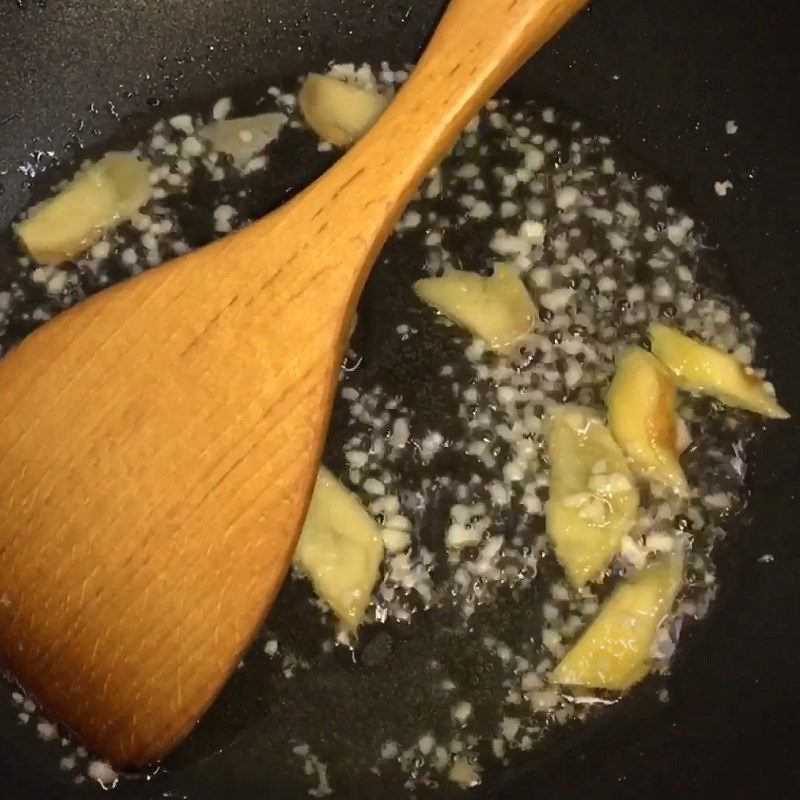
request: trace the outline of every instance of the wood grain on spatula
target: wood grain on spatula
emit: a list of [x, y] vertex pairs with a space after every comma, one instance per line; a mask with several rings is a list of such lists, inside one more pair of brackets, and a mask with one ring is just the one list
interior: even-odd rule
[[513, 71], [585, 4], [586, 0], [454, 0], [412, 78], [371, 131], [318, 182], [271, 216], [236, 234], [100, 294], [65, 313], [29, 337], [0, 364], [0, 655], [48, 713], [67, 725], [82, 742], [120, 767], [158, 760], [187, 734], [216, 696], [256, 632], [285, 577], [317, 469], [349, 319], [373, 261], [418, 182], [450, 147], [468, 120]]

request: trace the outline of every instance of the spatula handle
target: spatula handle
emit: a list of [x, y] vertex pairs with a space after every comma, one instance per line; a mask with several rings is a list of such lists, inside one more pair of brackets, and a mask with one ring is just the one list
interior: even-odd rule
[[[382, 245], [409, 199], [429, 170], [438, 163], [453, 145], [469, 121], [510, 76], [586, 4], [589, 0], [452, 0], [412, 76], [375, 125], [324, 178], [323, 193], [334, 190], [336, 203], [343, 206], [342, 220], [358, 220], [364, 240]], [[350, 200], [358, 205], [359, 213], [347, 213]]]
[[470, 120], [511, 75], [564, 25], [589, 0], [452, 0], [413, 74], [376, 127], [374, 136], [362, 140], [360, 152], [354, 152], [354, 158], [361, 157], [372, 149], [376, 140], [391, 139], [397, 158], [386, 158], [388, 174], [382, 174], [379, 168], [372, 168], [375, 179], [407, 179], [413, 184], [412, 176], [422, 178], [449, 150]]

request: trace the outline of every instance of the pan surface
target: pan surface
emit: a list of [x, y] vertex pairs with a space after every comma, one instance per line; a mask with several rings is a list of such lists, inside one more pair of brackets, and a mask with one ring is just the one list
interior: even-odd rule
[[[793, 274], [799, 236], [797, 77], [800, 63], [782, 3], [744, 4], [730, 0], [702, 6], [688, 0], [644, 4], [630, 0], [597, 0], [594, 7], [516, 77], [508, 91], [524, 98], [530, 91], [553, 98], [616, 137], [624, 149], [644, 158], [655, 174], [684, 189], [684, 203], [712, 228], [731, 266], [736, 292], [762, 324], [761, 360], [777, 379], [779, 396], [790, 410], [798, 409], [798, 389], [790, 380], [797, 334], [798, 283]], [[323, 66], [329, 59], [400, 63], [413, 60], [443, 3], [439, 2], [266, 2], [175, 0], [160, 3], [87, 0], [19, 0], [7, 3], [0, 16], [0, 231], [36, 191], [38, 172], [69, 164], [82, 148], [105, 150], [117, 135], [210, 97]], [[783, 797], [797, 782], [790, 754], [800, 738], [794, 710], [797, 698], [800, 548], [792, 527], [799, 510], [794, 488], [800, 480], [795, 426], [771, 427], [757, 444], [751, 481], [750, 525], [728, 544], [721, 562], [721, 594], [710, 615], [685, 638], [668, 682], [669, 703], [639, 692], [562, 746], [545, 749], [486, 785], [484, 795], [503, 798], [528, 797], [569, 797], [612, 792], [618, 797]], [[198, 768], [229, 735], [223, 713], [211, 714], [175, 759], [173, 770], [116, 790], [118, 797], [241, 797], [237, 787], [261, 785], [263, 798], [285, 796], [278, 772], [271, 781], [246, 773], [244, 751], [257, 740], [245, 737], [211, 767]], [[0, 746], [0, 798], [83, 798], [103, 791], [40, 782], [33, 753], [19, 753], [13, 734], [4, 728]], [[735, 189], [723, 199], [714, 194], [713, 182], [730, 178]], [[238, 694], [247, 699], [247, 686], [231, 686], [221, 706]], [[740, 132], [727, 136], [725, 121], [736, 120]]]

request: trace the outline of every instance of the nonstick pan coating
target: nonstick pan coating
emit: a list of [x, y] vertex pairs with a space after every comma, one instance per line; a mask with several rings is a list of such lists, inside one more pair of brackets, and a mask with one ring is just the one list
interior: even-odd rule
[[[524, 96], [531, 90], [551, 97], [612, 134], [624, 149], [643, 157], [654, 172], [682, 189], [684, 202], [713, 229], [731, 267], [736, 292], [763, 325], [762, 361], [773, 371], [783, 403], [796, 414], [800, 408], [796, 370], [800, 285], [795, 273], [800, 235], [800, 181], [798, 86], [800, 56], [792, 31], [790, 2], [595, 0], [595, 6], [521, 72], [507, 91]], [[148, 122], [202, 99], [324, 65], [328, 60], [413, 61], [443, 5], [439, 0], [294, 0], [227, 0], [4, 0], [0, 15], [0, 231], [36, 192], [38, 170], [68, 165], [82, 148], [102, 150], [120, 133]], [[669, 703], [637, 694], [565, 744], [542, 751], [480, 791], [482, 796], [511, 799], [609, 796], [625, 798], [787, 798], [798, 783], [795, 751], [800, 741], [797, 719], [800, 612], [800, 538], [797, 534], [800, 439], [795, 424], [770, 427], [753, 453], [751, 523], [728, 542], [720, 559], [721, 593], [709, 616], [684, 637], [669, 682]], [[0, 741], [0, 799], [15, 800], [100, 796], [102, 792], [49, 787], [38, 780], [35, 766], [15, 751], [13, 737]], [[175, 775], [124, 787], [115, 794], [123, 798], [187, 797], [191, 800], [220, 797], [220, 783], [237, 797], [235, 769], [229, 763], [230, 775], [220, 775], [215, 789]], [[735, 187], [726, 198], [716, 197], [712, 184], [730, 177]], [[265, 799], [283, 797], [278, 778], [264, 790]], [[214, 731], [200, 725], [195, 739], [213, 739]], [[735, 137], [724, 132], [730, 118], [740, 126]]]

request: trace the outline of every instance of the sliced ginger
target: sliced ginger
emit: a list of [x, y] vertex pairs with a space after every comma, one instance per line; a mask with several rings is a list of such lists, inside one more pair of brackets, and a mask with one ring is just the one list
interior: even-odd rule
[[384, 547], [379, 527], [365, 510], [356, 496], [348, 490], [323, 466], [319, 472], [302, 533], [295, 552], [294, 560], [310, 578], [318, 595], [325, 600], [345, 626], [353, 632], [361, 623], [377, 580]]
[[102, 237], [106, 231], [131, 218], [150, 197], [149, 163], [132, 153], [112, 151], [87, 169], [80, 171], [65, 188], [56, 195], [32, 207], [26, 219], [15, 226], [16, 233], [29, 253], [37, 262], [47, 265], [58, 264], [85, 251]]
[[676, 387], [672, 374], [650, 353], [641, 348], [633, 347], [626, 350], [618, 361], [616, 371], [607, 397], [609, 425], [612, 435], [631, 461], [634, 470], [646, 478], [660, 482], [683, 494], [688, 493], [688, 485], [678, 458], [677, 414], [675, 409]]
[[387, 99], [376, 90], [343, 81], [328, 75], [310, 74], [306, 80], [298, 95], [299, 106], [309, 126], [325, 141], [333, 145], [342, 147], [350, 145], [363, 135], [375, 122], [387, 105]]
[[207, 125], [200, 131], [200, 135], [209, 142], [215, 150], [231, 155], [235, 164], [242, 166], [254, 155], [276, 139], [287, 120], [286, 115], [281, 113], [265, 113], [253, 116], [220, 120]]
[[769, 393], [760, 379], [747, 373], [740, 363], [732, 356], [714, 347], [702, 344], [670, 327], [660, 324], [652, 324], [649, 329], [653, 353], [674, 375], [681, 389], [711, 396], [730, 406], [746, 409], [771, 418], [785, 419], [790, 416], [780, 405], [774, 395]]
[[651, 654], [659, 625], [670, 612], [681, 584], [683, 569], [682, 557], [675, 556], [655, 563], [645, 568], [633, 579], [617, 588], [603, 605], [599, 614], [558, 665], [553, 674], [553, 682], [565, 685], [614, 690], [626, 690], [644, 677], [649, 671], [651, 664]]
[[435, 308], [452, 321], [468, 329], [475, 336], [484, 340], [491, 350], [502, 351], [529, 332], [538, 320], [538, 309], [514, 267], [499, 263], [491, 277], [484, 277], [475, 273], [460, 271], [451, 271], [442, 276], [418, 280], [414, 285], [414, 290], [423, 302]]
[[548, 453], [552, 472], [547, 517], [547, 532], [554, 544], [557, 557], [573, 585], [579, 587], [600, 577], [610, 561], [619, 551], [622, 537], [630, 531], [636, 519], [639, 496], [625, 456], [597, 415], [588, 410], [572, 406], [562, 406], [551, 411], [547, 426]]

